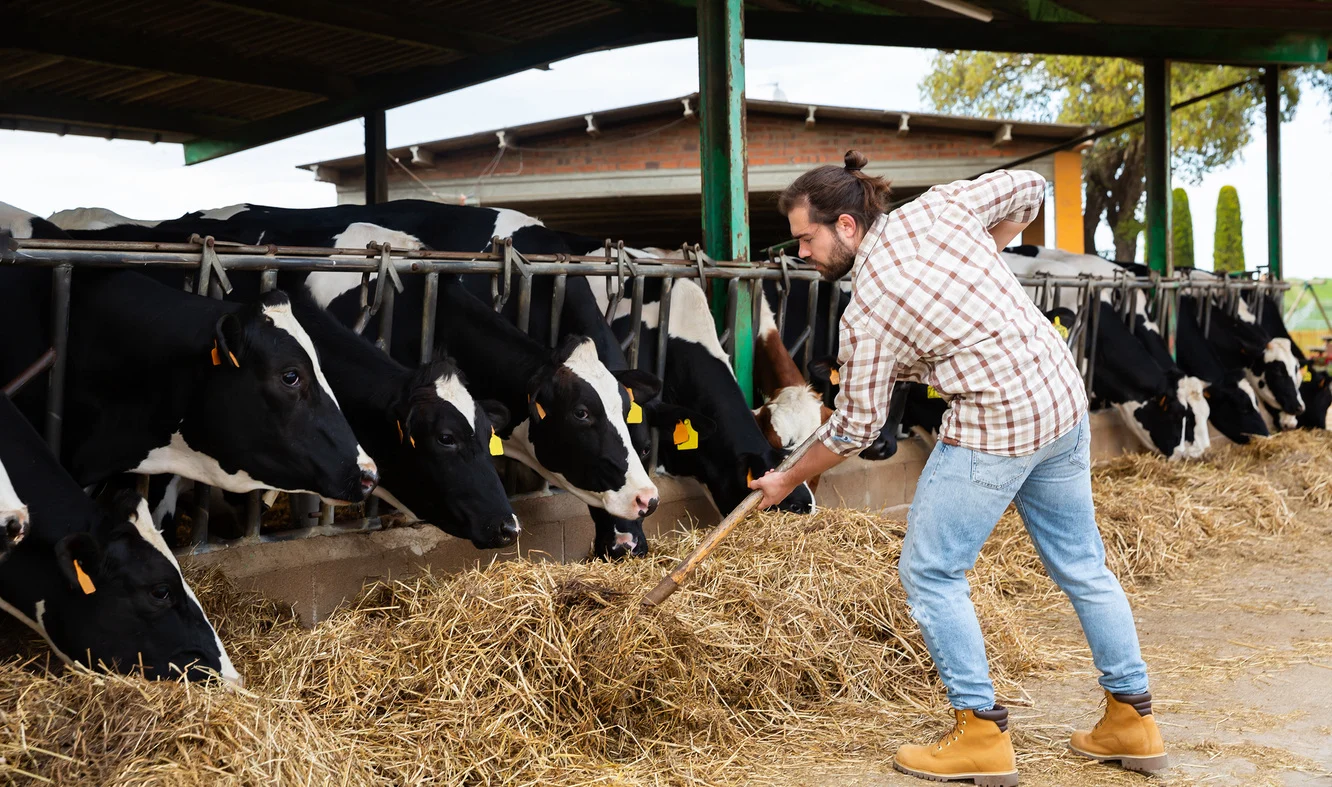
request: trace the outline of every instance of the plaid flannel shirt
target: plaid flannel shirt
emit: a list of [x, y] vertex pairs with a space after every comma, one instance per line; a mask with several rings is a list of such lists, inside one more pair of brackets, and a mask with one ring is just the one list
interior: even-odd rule
[[869, 445], [886, 421], [893, 384], [900, 379], [928, 384], [950, 403], [939, 433], [943, 443], [1011, 457], [1030, 454], [1074, 428], [1088, 409], [1086, 393], [1071, 352], [999, 256], [989, 229], [1005, 220], [1024, 222], [1035, 218], [1045, 195], [1045, 179], [1030, 171], [997, 171], [976, 179], [937, 186], [914, 201], [876, 220], [860, 245], [854, 267], [851, 300], [840, 322], [840, 386], [834, 414], [819, 431], [820, 440], [833, 452], [849, 456]]

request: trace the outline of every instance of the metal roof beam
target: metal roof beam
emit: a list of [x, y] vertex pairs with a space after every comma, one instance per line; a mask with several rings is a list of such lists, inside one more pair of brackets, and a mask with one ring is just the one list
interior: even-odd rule
[[79, 99], [64, 98], [3, 89], [0, 93], [0, 117], [8, 116], [38, 119], [49, 122], [114, 127], [121, 127], [177, 134], [198, 134], [236, 123], [234, 119], [218, 116], [175, 110], [117, 105]]
[[1309, 33], [1248, 29], [1211, 29], [1115, 25], [1092, 23], [971, 22], [957, 19], [893, 17], [835, 13], [799, 14], [755, 10], [746, 14], [747, 37], [757, 39], [951, 49], [1134, 58], [1157, 57], [1220, 63], [1246, 63], [1309, 64], [1326, 62], [1329, 43], [1324, 36]]
[[405, 9], [393, 14], [382, 13], [362, 4], [354, 6], [327, 0], [207, 0], [210, 4], [238, 9], [265, 16], [321, 26], [362, 35], [441, 50], [473, 54], [515, 44], [515, 39], [498, 34], [461, 28], [454, 22], [424, 9]]
[[286, 62], [254, 59], [223, 45], [155, 36], [136, 30], [89, 25], [76, 20], [52, 20], [18, 12], [6, 15], [6, 47], [96, 63], [248, 85], [333, 96], [355, 94], [355, 85], [351, 79]]
[[456, 90], [600, 48], [616, 47], [692, 36], [696, 27], [693, 12], [658, 15], [622, 14], [562, 30], [543, 38], [526, 41], [512, 47], [443, 66], [422, 67], [405, 73], [361, 81], [362, 90], [356, 98], [325, 102], [242, 126], [224, 134], [203, 135], [184, 144], [185, 164], [199, 163], [295, 135], [358, 118], [375, 109], [387, 109]]

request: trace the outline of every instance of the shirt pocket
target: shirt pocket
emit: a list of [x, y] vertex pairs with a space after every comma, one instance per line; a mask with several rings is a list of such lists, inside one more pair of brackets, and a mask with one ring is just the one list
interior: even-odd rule
[[969, 449], [971, 454], [971, 472], [970, 479], [975, 485], [994, 490], [1007, 490], [1016, 487], [1026, 476], [1035, 455], [1021, 456], [1002, 456]]

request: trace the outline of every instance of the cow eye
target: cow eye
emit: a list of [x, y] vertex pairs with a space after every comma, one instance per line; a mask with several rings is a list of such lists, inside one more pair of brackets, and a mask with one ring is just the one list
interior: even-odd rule
[[293, 388], [298, 387], [301, 381], [301, 375], [296, 369], [288, 369], [282, 373], [281, 378], [282, 382], [287, 386]]
[[454, 435], [450, 433], [442, 433], [436, 436], [436, 442], [441, 446], [447, 448], [453, 448], [457, 446], [457, 441]]
[[171, 587], [167, 584], [163, 583], [154, 586], [150, 591], [150, 595], [156, 600], [164, 602], [169, 601], [171, 597]]
[[579, 421], [587, 421], [590, 417], [590, 411], [584, 406], [578, 406], [573, 411], [574, 418]]

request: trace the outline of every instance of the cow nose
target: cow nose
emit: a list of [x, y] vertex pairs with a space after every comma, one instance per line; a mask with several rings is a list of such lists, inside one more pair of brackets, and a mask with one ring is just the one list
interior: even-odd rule
[[379, 476], [374, 470], [361, 469], [359, 476], [360, 487], [363, 497], [368, 497], [378, 484]]
[[659, 502], [659, 498], [649, 493], [640, 493], [635, 499], [635, 503], [638, 509], [639, 516], [644, 517], [652, 515], [657, 509]]
[[638, 547], [638, 538], [633, 534], [616, 531], [614, 544], [608, 551], [608, 555], [610, 559], [619, 559], [631, 556], [637, 553]]
[[502, 545], [506, 546], [515, 542], [522, 531], [521, 527], [516, 515], [512, 515], [499, 526], [499, 539]]
[[15, 546], [21, 542], [27, 533], [27, 524], [25, 520], [16, 516], [10, 516], [5, 518], [4, 527], [4, 535], [10, 545]]

